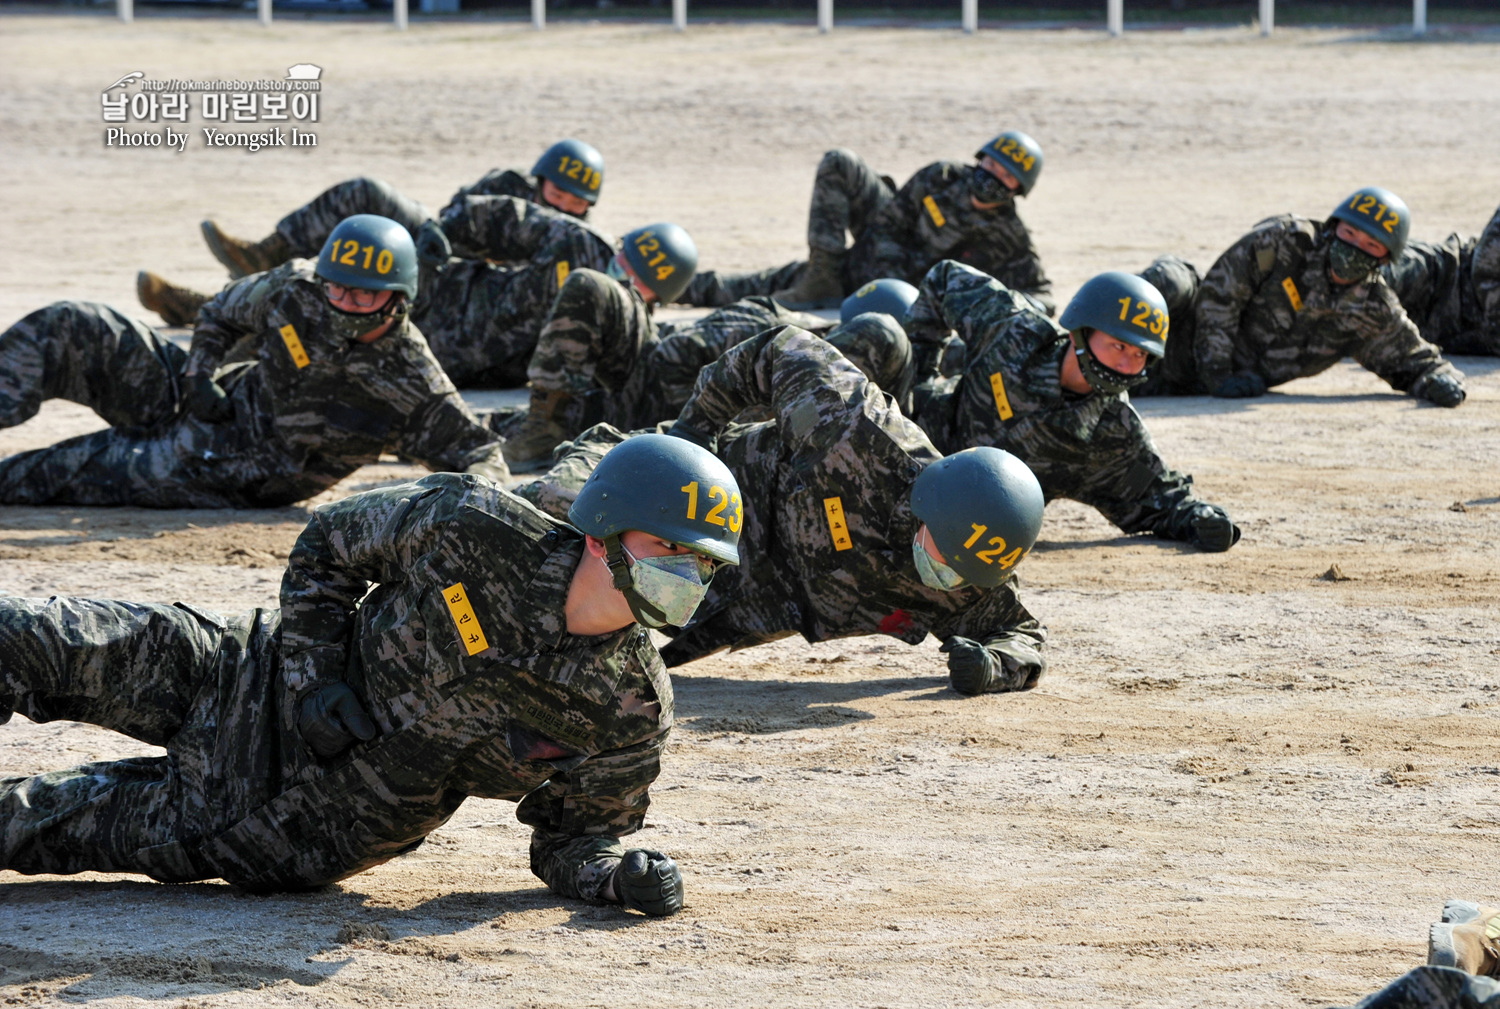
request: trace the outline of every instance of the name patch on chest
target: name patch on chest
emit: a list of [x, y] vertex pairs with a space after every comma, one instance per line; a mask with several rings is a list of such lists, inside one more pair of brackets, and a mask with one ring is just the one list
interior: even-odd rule
[[823, 503], [835, 551], [843, 551], [851, 549], [853, 545], [846, 522], [843, 505], [840, 497], [835, 496], [824, 499]]
[[570, 266], [567, 260], [561, 260], [556, 265], [556, 286], [560, 289], [570, 273]]
[[487, 649], [489, 646], [461, 581], [444, 590], [444, 599], [452, 618], [469, 655], [474, 655]]
[[310, 360], [294, 327], [290, 323], [280, 327], [279, 332], [293, 362], [298, 369], [304, 368], [310, 364]]
[[1002, 421], [1011, 419], [1013, 415], [1013, 410], [1009, 402], [1001, 373], [997, 371], [990, 376], [990, 382], [997, 409], [997, 413]]
[[946, 221], [945, 217], [932, 196], [928, 195], [923, 198], [923, 204], [936, 227], [941, 228], [945, 225]]
[[1282, 285], [1287, 295], [1290, 304], [1295, 312], [1300, 312], [1304, 306], [1299, 292], [1292, 278], [1288, 277], [1282, 281]]

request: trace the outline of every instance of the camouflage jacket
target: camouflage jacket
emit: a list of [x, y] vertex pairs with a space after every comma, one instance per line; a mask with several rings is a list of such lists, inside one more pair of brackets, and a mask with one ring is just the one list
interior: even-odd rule
[[[798, 630], [809, 641], [880, 632], [917, 645], [931, 633], [943, 639], [961, 636], [992, 644], [1023, 635], [1039, 647], [1046, 631], [1020, 604], [1014, 578], [991, 590], [968, 586], [949, 593], [924, 586], [912, 561], [912, 542], [920, 525], [910, 508], [910, 488], [924, 467], [941, 457], [928, 439], [885, 394], [827, 342], [787, 325], [742, 343], [701, 372], [695, 392], [678, 423], [706, 435], [719, 435], [718, 454], [730, 466], [745, 497], [741, 549], [747, 563], [720, 572], [686, 632], [724, 608], [743, 604], [765, 615], [764, 635]], [[767, 409], [775, 419], [750, 425], [726, 425], [751, 406]]]
[[869, 226], [875, 237], [873, 253], [878, 268], [868, 274], [872, 277], [899, 277], [917, 285], [931, 266], [944, 259], [955, 259], [1004, 280], [1008, 286], [1029, 293], [1052, 309], [1051, 286], [1029, 233], [1011, 201], [993, 210], [977, 210], [972, 206], [969, 179], [974, 166], [952, 161], [938, 161], [920, 170], [905, 183]]
[[[919, 375], [912, 416], [945, 454], [982, 444], [1007, 450], [1029, 464], [1049, 500], [1064, 496], [1093, 506], [1126, 533], [1148, 532], [1174, 539], [1188, 539], [1191, 529], [1192, 479], [1166, 467], [1143, 421], [1124, 395], [1095, 392], [1080, 396], [1060, 386], [1061, 366], [1071, 347], [1069, 333], [999, 281], [953, 261], [944, 261], [930, 270], [908, 315], [907, 330], [914, 345], [942, 346], [954, 330], [965, 345], [965, 368], [960, 376]], [[931, 362], [937, 355], [920, 355]]]
[[[320, 684], [341, 680], [355, 687], [380, 734], [330, 760], [312, 761], [303, 751], [289, 757], [280, 791], [215, 840], [210, 850], [215, 862], [230, 868], [243, 861], [251, 886], [340, 879], [409, 849], [451, 816], [467, 795], [519, 801], [518, 818], [533, 827], [532, 866], [537, 875], [559, 894], [596, 900], [623, 851], [616, 838], [640, 829], [673, 715], [672, 685], [646, 632], [634, 624], [609, 634], [583, 638], [568, 634], [563, 607], [585, 544], [577, 530], [548, 518], [484, 478], [443, 474], [358, 495], [318, 508], [291, 553], [281, 589], [281, 647], [286, 709], [295, 712], [297, 696]], [[264, 838], [293, 839], [283, 865], [264, 868]]]
[[553, 269], [557, 274], [553, 294], [570, 270], [584, 267], [603, 271], [616, 253], [615, 239], [578, 218], [524, 198], [509, 196], [467, 195], [453, 200], [442, 212], [438, 221], [452, 244], [454, 256], [508, 263], [520, 262]]
[[1349, 355], [1400, 391], [1411, 391], [1414, 384], [1440, 372], [1456, 373], [1437, 348], [1423, 340], [1393, 291], [1378, 274], [1365, 282], [1344, 286], [1330, 282], [1327, 269], [1331, 232], [1318, 222], [1288, 214], [1265, 219], [1217, 260], [1203, 279], [1196, 308], [1192, 353], [1198, 391], [1208, 393], [1233, 373], [1256, 373], [1269, 387], [1322, 372]]
[[1479, 237], [1472, 259], [1472, 278], [1480, 315], [1483, 321], [1482, 337], [1485, 344], [1490, 348], [1489, 353], [1500, 355], [1500, 208], [1495, 213]]
[[[456, 191], [439, 216], [455, 204], [470, 196], [504, 196], [520, 198], [544, 206], [540, 196], [540, 181], [537, 176], [513, 168], [503, 169], [496, 168], [489, 171], [477, 181]], [[578, 219], [587, 219], [587, 212]]]
[[244, 340], [237, 354], [254, 357], [252, 363], [230, 365], [218, 376], [235, 401], [237, 416], [251, 410], [303, 465], [305, 475], [328, 487], [390, 448], [439, 472], [469, 469], [499, 476], [507, 474], [497, 437], [474, 418], [415, 327], [404, 322], [373, 343], [363, 344], [336, 336], [327, 324], [336, 311], [328, 305], [311, 261], [295, 259], [279, 267], [232, 282], [200, 309], [187, 367], [214, 374], [232, 346]]
[[1440, 243], [1410, 241], [1400, 258], [1382, 270], [1386, 281], [1395, 290], [1406, 312], [1418, 326], [1423, 338], [1450, 353], [1500, 354], [1500, 211], [1496, 212], [1482, 235], [1465, 239], [1455, 233]]

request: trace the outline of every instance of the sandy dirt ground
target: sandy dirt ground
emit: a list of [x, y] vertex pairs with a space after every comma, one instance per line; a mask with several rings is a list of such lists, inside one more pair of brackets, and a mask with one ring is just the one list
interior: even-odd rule
[[[1470, 358], [1470, 401], [1456, 412], [1421, 406], [1349, 363], [1253, 402], [1143, 401], [1163, 453], [1245, 526], [1244, 542], [1224, 556], [1124, 538], [1084, 507], [1055, 503], [1023, 576], [1029, 605], [1051, 628], [1052, 671], [1031, 694], [964, 699], [950, 692], [935, 641], [916, 649], [882, 639], [780, 644], [702, 661], [677, 672], [679, 723], [642, 841], [675, 854], [687, 873], [688, 909], [664, 922], [554, 899], [527, 871], [526, 834], [505, 803], [472, 801], [415, 853], [319, 893], [253, 898], [216, 883], [165, 887], [137, 877], [30, 878], [0, 872], [0, 996], [7, 1005], [430, 1006], [1293, 1006], [1348, 1004], [1424, 958], [1425, 928], [1450, 895], [1493, 899], [1500, 828], [1500, 361]], [[899, 178], [936, 157], [964, 157], [999, 127], [1020, 126], [1045, 144], [1047, 173], [1024, 209], [1062, 299], [1097, 269], [1138, 268], [1164, 250], [1207, 264], [1259, 218], [1289, 209], [1317, 216], [1367, 180], [1405, 194], [1422, 238], [1478, 231], [1498, 201], [1500, 45], [1395, 44], [1332, 33], [1156, 32], [1110, 41], [1090, 32], [1014, 33], [718, 27], [678, 35], [654, 26], [427, 25], [400, 36], [383, 25], [280, 21], [267, 32], [247, 20], [0, 17], [0, 132], [7, 192], [0, 204], [0, 324], [59, 297], [133, 305], [133, 270], [146, 265], [207, 288], [224, 280], [196, 235], [204, 215], [255, 238], [324, 185], [365, 171], [433, 205], [492, 165], [528, 163], [549, 140], [571, 133], [592, 140], [610, 159], [599, 224], [614, 231], [669, 217], [693, 231], [707, 266], [752, 267], [801, 256], [806, 196], [821, 151], [850, 145]], [[281, 562], [306, 517], [305, 507], [262, 513], [0, 508], [0, 592], [189, 601], [230, 611], [275, 604]], [[106, 150], [98, 92], [131, 69], [154, 77], [276, 77], [305, 60], [327, 68], [317, 150]], [[0, 773], [26, 773], [151, 750], [97, 728], [16, 719], [0, 731]], [[6, 454], [100, 425], [89, 411], [59, 402], [0, 438]], [[419, 472], [391, 461], [359, 471], [334, 495]]]

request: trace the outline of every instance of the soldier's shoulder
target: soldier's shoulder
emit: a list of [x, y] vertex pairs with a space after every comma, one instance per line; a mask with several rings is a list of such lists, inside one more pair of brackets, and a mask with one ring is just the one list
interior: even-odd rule
[[940, 160], [931, 163], [918, 170], [911, 178], [935, 181], [943, 184], [963, 178], [968, 175], [971, 166], [959, 161], [949, 160]]
[[566, 533], [579, 535], [570, 525], [550, 517], [522, 498], [518, 497], [488, 478], [472, 474], [435, 474], [427, 480], [440, 478], [450, 482], [455, 499], [455, 512], [466, 521], [470, 521], [525, 542], [538, 543], [553, 543]]
[[1299, 239], [1311, 241], [1316, 239], [1320, 230], [1319, 224], [1305, 217], [1290, 213], [1284, 213], [1266, 218], [1258, 222], [1245, 237], [1263, 237], [1273, 235], [1280, 237]]

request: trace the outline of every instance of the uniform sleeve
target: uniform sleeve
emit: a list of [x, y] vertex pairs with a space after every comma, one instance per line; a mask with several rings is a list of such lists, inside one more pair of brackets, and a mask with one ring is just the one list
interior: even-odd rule
[[295, 695], [317, 686], [343, 679], [358, 604], [373, 583], [402, 582], [422, 544], [413, 532], [426, 501], [441, 491], [441, 485], [420, 481], [362, 493], [318, 508], [291, 551], [280, 588], [282, 669], [287, 690]]
[[512, 169], [493, 169], [474, 183], [458, 190], [439, 214], [440, 218], [452, 206], [468, 196], [509, 196], [532, 201], [536, 191], [535, 183], [531, 177]]
[[693, 395], [683, 409], [673, 432], [710, 444], [728, 423], [750, 406], [770, 411], [778, 422], [778, 437], [795, 451], [801, 448], [819, 449], [819, 442], [832, 429], [842, 430], [844, 421], [829, 426], [827, 419], [847, 416], [854, 401], [863, 401], [868, 379], [829, 343], [793, 325], [767, 331], [741, 344], [700, 372]]
[[1091, 441], [1091, 465], [1075, 473], [1065, 495], [1095, 508], [1126, 534], [1149, 533], [1177, 541], [1191, 538], [1191, 508], [1201, 502], [1192, 495], [1192, 478], [1167, 467], [1140, 415], [1127, 403], [1121, 402], [1118, 409], [1102, 418]]
[[200, 308], [191, 343], [186, 371], [211, 374], [218, 368], [233, 345], [247, 335], [257, 337], [266, 330], [271, 306], [271, 295], [277, 287], [277, 278], [267, 272], [249, 276], [228, 285]]
[[559, 214], [523, 199], [507, 196], [465, 196], [456, 199], [442, 212], [440, 223], [451, 243], [455, 255], [474, 259], [485, 258], [503, 262], [529, 259], [547, 243]]
[[566, 897], [600, 902], [604, 888], [625, 850], [619, 838], [640, 830], [649, 804], [649, 787], [659, 774], [661, 755], [668, 735], [663, 733], [630, 747], [599, 754], [572, 771], [556, 775], [522, 800], [517, 809], [517, 819], [533, 828], [530, 852], [532, 872], [554, 892]]
[[1274, 267], [1279, 242], [1286, 234], [1285, 228], [1265, 227], [1251, 232], [1220, 256], [1204, 277], [1196, 310], [1196, 333], [1193, 347], [1196, 371], [1201, 387], [1210, 392], [1233, 372], [1233, 351], [1243, 315], [1250, 301]]
[[782, 323], [778, 310], [756, 301], [744, 300], [664, 336], [652, 354], [656, 380], [659, 385], [661, 400], [670, 413], [675, 414], [690, 397], [701, 370], [750, 337]]
[[947, 341], [953, 333], [965, 344], [965, 360], [974, 360], [983, 354], [991, 337], [1002, 329], [1007, 321], [1021, 312], [1034, 308], [999, 281], [980, 271], [953, 260], [944, 260], [932, 267], [924, 277], [917, 300], [908, 311], [906, 329], [913, 346], [913, 356], [920, 370], [913, 380], [917, 382], [938, 378]]
[[1048, 631], [1021, 603], [1016, 579], [1012, 577], [997, 587], [987, 592], [979, 603], [964, 610], [952, 619], [934, 627], [934, 634], [945, 642], [954, 637], [963, 637], [980, 642], [1011, 675], [1014, 683], [1034, 683], [1047, 669], [1047, 660], [1043, 650]]
[[481, 424], [456, 391], [430, 397], [419, 409], [410, 414], [399, 438], [399, 452], [436, 472], [471, 472], [502, 483], [510, 478], [510, 472], [503, 456], [501, 440], [494, 432]]
[[1349, 320], [1363, 338], [1352, 355], [1360, 364], [1376, 374], [1397, 390], [1420, 395], [1420, 385], [1438, 374], [1449, 374], [1461, 379], [1461, 373], [1443, 358], [1440, 349], [1422, 338], [1416, 325], [1401, 306], [1394, 292], [1383, 282], [1371, 285], [1371, 297]]
[[1493, 348], [1491, 352], [1500, 353], [1500, 210], [1497, 211], [1479, 238], [1473, 254], [1471, 270], [1473, 285], [1480, 313], [1479, 327], [1484, 339]]

